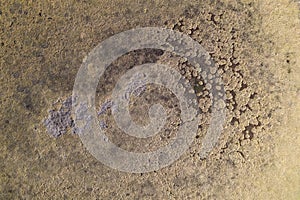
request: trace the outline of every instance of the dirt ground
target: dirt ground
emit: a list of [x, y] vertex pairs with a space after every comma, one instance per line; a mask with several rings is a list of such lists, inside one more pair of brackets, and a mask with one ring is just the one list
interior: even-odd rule
[[[287, 0], [237, 0], [203, 1], [146, 0], [128, 1], [115, 0], [105, 1], [88, 0], [44, 1], [17, 1], [1, 0], [0, 5], [0, 107], [0, 199], [296, 199], [300, 199], [300, 47], [300, 23], [299, 2]], [[105, 166], [88, 152], [78, 136], [70, 131], [56, 138], [48, 134], [43, 122], [58, 99], [63, 100], [71, 95], [76, 74], [85, 56], [102, 41], [117, 33], [134, 28], [151, 26], [168, 28], [185, 33], [201, 44], [210, 54], [218, 66], [218, 71], [225, 85], [227, 114], [224, 129], [218, 143], [208, 157], [204, 159], [199, 158], [201, 142], [209, 124], [209, 97], [205, 89], [198, 92], [199, 107], [203, 112], [203, 122], [199, 126], [199, 131], [190, 149], [171, 165], [158, 171], [139, 174], [123, 173]], [[120, 73], [134, 65], [150, 62], [170, 64], [180, 71], [187, 79], [192, 80], [192, 68], [190, 64], [169, 54], [150, 50], [130, 53], [114, 62], [98, 84], [97, 97], [100, 106], [109, 95]], [[127, 150], [142, 151], [147, 141], [136, 141], [112, 129], [108, 134], [111, 140]], [[173, 131], [159, 137], [163, 144], [157, 144], [158, 138], [150, 141], [157, 146], [162, 145], [173, 135]], [[136, 113], [145, 108], [133, 106], [132, 113]], [[153, 94], [154, 90], [149, 89], [145, 94]], [[135, 105], [144, 105], [137, 99]], [[148, 113], [137, 113], [145, 116], [145, 121]], [[177, 101], [165, 103], [174, 105]], [[141, 119], [140, 123], [147, 123]]]

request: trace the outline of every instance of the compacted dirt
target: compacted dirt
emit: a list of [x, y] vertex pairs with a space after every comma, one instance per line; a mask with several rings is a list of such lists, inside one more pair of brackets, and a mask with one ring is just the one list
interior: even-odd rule
[[[0, 199], [264, 199], [300, 199], [300, 193], [300, 135], [300, 79], [299, 75], [300, 71], [300, 24], [298, 3], [286, 0], [272, 1], [263, 0], [179, 1], [164, 0], [160, 1], [121, 1], [117, 0], [105, 1], [12, 1], [5, 0], [0, 2], [0, 59], [1, 63], [0, 90], [0, 131]], [[69, 120], [57, 135], [57, 129], [51, 125], [50, 132], [45, 122], [53, 113], [64, 109], [71, 95], [76, 74], [83, 60], [92, 49], [102, 41], [117, 33], [134, 28], [151, 26], [169, 28], [186, 34], [201, 44], [214, 60], [218, 68], [217, 72], [223, 79], [226, 95], [226, 118], [223, 132], [212, 152], [205, 158], [199, 158], [201, 143], [209, 124], [210, 114], [210, 97], [202, 78], [186, 60], [170, 53], [154, 49], [149, 49], [131, 52], [119, 58], [110, 65], [99, 82], [96, 94], [97, 110], [105, 109], [99, 116], [102, 128], [107, 130], [107, 136], [120, 147], [130, 151], [140, 152], [153, 150], [168, 143], [171, 138], [176, 137], [176, 128], [179, 120], [178, 102], [169, 90], [153, 85], [148, 85], [135, 96], [131, 98], [130, 113], [136, 122], [144, 125], [149, 122], [148, 109], [150, 104], [158, 102], [165, 106], [170, 117], [163, 132], [150, 139], [138, 139], [130, 137], [118, 129], [111, 114], [110, 106], [103, 107], [110, 99], [112, 90], [120, 76], [133, 67], [145, 63], [161, 63], [169, 65], [180, 72], [193, 86], [196, 92], [202, 119], [196, 136], [190, 148], [173, 164], [155, 172], [136, 174], [120, 172], [105, 166], [87, 151], [73, 127], [71, 115], [64, 116]]]

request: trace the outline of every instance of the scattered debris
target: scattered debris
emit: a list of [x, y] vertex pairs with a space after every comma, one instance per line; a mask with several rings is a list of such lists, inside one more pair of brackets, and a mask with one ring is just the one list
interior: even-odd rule
[[75, 124], [74, 125], [74, 121], [71, 116], [72, 102], [72, 97], [70, 97], [63, 101], [61, 107], [57, 110], [54, 109], [49, 111], [49, 115], [48, 118], [44, 121], [44, 125], [45, 125], [49, 134], [55, 137], [59, 137], [61, 135], [66, 133], [69, 128], [74, 128]]
[[101, 129], [104, 130], [102, 129], [107, 129], [108, 127], [108, 126], [105, 121], [100, 121], [100, 123], [99, 124]]
[[[80, 132], [80, 131], [75, 125], [74, 119], [73, 119], [71, 114], [72, 110], [72, 97], [73, 96], [69, 97], [64, 101], [59, 104], [61, 104], [58, 109], [53, 109], [49, 111], [49, 116], [44, 120], [44, 124], [46, 127], [48, 133], [52, 136], [56, 138], [66, 133], [67, 133], [68, 130], [72, 130], [72, 133], [77, 134], [81, 133]], [[114, 108], [114, 104], [112, 100], [107, 100], [100, 108], [97, 115], [101, 115], [107, 112], [107, 110], [112, 109]], [[108, 126], [105, 121], [101, 120], [99, 123], [99, 125], [102, 130], [108, 128]], [[86, 112], [86, 108], [84, 106], [80, 106], [80, 110], [76, 111], [78, 112], [82, 112], [83, 113], [78, 115], [84, 117], [84, 113]], [[60, 100], [58, 100], [53, 104], [56, 104], [60, 102]], [[87, 119], [88, 121], [91, 119]]]
[[99, 112], [98, 110], [98, 115], [101, 115], [107, 112], [107, 110], [108, 110], [114, 106], [114, 102], [112, 100], [108, 100], [104, 102], [100, 107]]

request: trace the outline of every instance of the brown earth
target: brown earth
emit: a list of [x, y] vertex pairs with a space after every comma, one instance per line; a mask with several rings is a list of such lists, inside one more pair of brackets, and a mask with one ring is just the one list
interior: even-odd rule
[[[1, 60], [0, 92], [1, 96], [0, 127], [0, 199], [196, 199], [300, 199], [300, 129], [299, 125], [300, 117], [300, 51], [299, 9], [296, 2], [285, 0], [274, 1], [258, 0], [187, 1], [174, 1], [168, 0], [156, 1], [74, 1], [11, 1], [5, 0], [0, 2], [0, 56]], [[199, 105], [203, 112], [203, 122], [191, 147], [178, 161], [167, 167], [155, 172], [140, 174], [123, 173], [109, 168], [98, 161], [85, 149], [78, 136], [70, 133], [54, 138], [48, 134], [42, 122], [48, 115], [48, 110], [54, 107], [53, 103], [59, 99], [64, 99], [71, 95], [76, 74], [84, 58], [98, 43], [117, 33], [137, 27], [166, 27], [183, 32], [199, 42], [210, 54], [218, 65], [218, 72], [225, 83], [227, 115], [225, 127], [218, 144], [207, 158], [202, 161], [199, 157], [201, 142], [209, 123], [209, 107], [204, 107], [210, 99], [204, 89], [199, 91]], [[99, 83], [97, 97], [100, 105], [108, 96], [118, 76], [114, 69], [124, 70], [134, 65], [146, 62], [155, 62], [166, 63], [181, 71], [187, 79], [193, 80], [192, 65], [167, 53], [162, 54], [156, 51], [144, 51], [127, 54], [112, 64], [111, 69]], [[117, 131], [110, 131], [110, 138], [124, 148], [142, 152], [145, 141], [136, 142], [125, 136], [116, 135]], [[134, 100], [132, 114], [142, 110], [134, 105], [142, 105], [143, 100]], [[165, 143], [173, 135], [172, 131], [166, 135], [160, 136]], [[145, 95], [153, 93], [154, 89], [148, 88]], [[156, 146], [159, 137], [150, 141]], [[170, 121], [176, 121], [176, 115]], [[144, 115], [147, 122], [147, 112]]]

